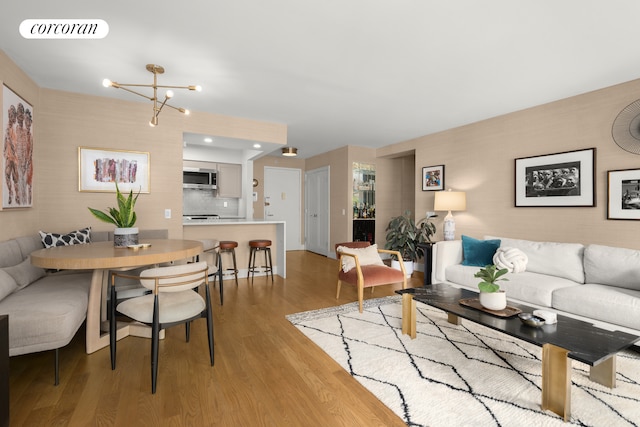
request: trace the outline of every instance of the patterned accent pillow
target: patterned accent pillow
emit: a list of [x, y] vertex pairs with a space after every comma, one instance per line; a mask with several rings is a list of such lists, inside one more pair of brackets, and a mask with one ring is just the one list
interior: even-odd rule
[[86, 228], [74, 231], [67, 234], [47, 233], [48, 232], [39, 231], [42, 242], [45, 248], [60, 246], [65, 246], [77, 244], [91, 243], [91, 227], [86, 227]]

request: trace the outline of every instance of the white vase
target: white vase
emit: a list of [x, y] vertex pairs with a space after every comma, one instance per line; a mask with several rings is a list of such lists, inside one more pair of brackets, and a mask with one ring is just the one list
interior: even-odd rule
[[[409, 278], [411, 277], [414, 270], [414, 262], [412, 261], [405, 261], [407, 260], [403, 261], [405, 268], [406, 277]], [[391, 267], [398, 270], [401, 270], [400, 265], [400, 263], [396, 260], [392, 260], [391, 263]]]
[[487, 309], [497, 311], [505, 309], [507, 305], [506, 295], [505, 291], [500, 290], [496, 292], [479, 292], [479, 301], [482, 306]]
[[125, 248], [130, 245], [138, 244], [138, 235], [139, 231], [137, 227], [130, 227], [128, 228], [115, 228], [114, 233], [114, 246], [117, 248]]

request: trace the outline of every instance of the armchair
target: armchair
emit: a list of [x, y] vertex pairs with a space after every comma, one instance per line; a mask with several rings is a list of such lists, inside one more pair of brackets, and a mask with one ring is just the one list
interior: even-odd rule
[[[383, 249], [379, 249], [376, 244], [372, 246], [369, 242], [344, 242], [335, 245], [336, 254], [339, 261], [339, 266], [336, 297], [338, 300], [342, 282], [357, 287], [359, 307], [359, 310], [362, 314], [363, 306], [364, 288], [371, 288], [373, 293], [373, 288], [377, 286], [397, 283], [401, 283], [404, 290], [407, 286], [405, 267], [400, 252]], [[399, 270], [386, 266], [382, 261], [379, 255], [381, 253], [393, 254], [397, 256], [401, 269]]]

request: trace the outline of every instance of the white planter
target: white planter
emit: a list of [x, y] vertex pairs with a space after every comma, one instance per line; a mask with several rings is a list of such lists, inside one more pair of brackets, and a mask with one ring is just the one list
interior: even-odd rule
[[138, 244], [138, 235], [139, 231], [137, 227], [132, 227], [128, 228], [115, 228], [114, 233], [114, 246], [117, 248], [125, 248], [129, 245], [133, 245]]
[[[412, 261], [404, 261], [405, 270], [406, 274], [406, 277], [409, 278], [411, 277], [414, 270], [414, 262]], [[398, 270], [401, 270], [399, 262], [396, 260], [392, 260], [391, 263], [391, 267]]]
[[487, 309], [497, 311], [505, 309], [507, 305], [506, 295], [506, 291], [500, 291], [496, 292], [479, 292], [479, 301], [482, 306]]

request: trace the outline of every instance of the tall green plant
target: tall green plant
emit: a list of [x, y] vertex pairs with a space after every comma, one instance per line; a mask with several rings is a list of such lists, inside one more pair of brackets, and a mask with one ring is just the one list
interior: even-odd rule
[[411, 211], [405, 211], [404, 215], [392, 218], [387, 227], [386, 241], [385, 248], [391, 250], [398, 251], [402, 255], [403, 260], [415, 262], [424, 255], [424, 251], [418, 246], [421, 243], [431, 242], [431, 236], [436, 232], [435, 225], [427, 218], [423, 218], [416, 223], [411, 217]]
[[503, 280], [508, 281], [508, 279], [503, 277], [508, 271], [508, 269], [502, 269], [498, 270], [496, 265], [488, 265], [480, 270], [473, 276], [482, 280], [478, 285], [479, 290], [482, 292], [486, 292], [491, 293], [496, 292], [500, 290], [500, 286], [496, 282]]
[[118, 209], [111, 207], [105, 212], [92, 208], [88, 208], [93, 215], [100, 220], [105, 222], [114, 224], [119, 228], [128, 228], [133, 227], [137, 219], [134, 207], [140, 193], [140, 190], [134, 198], [132, 189], [126, 198], [120, 191], [116, 181], [116, 194], [118, 206]]

